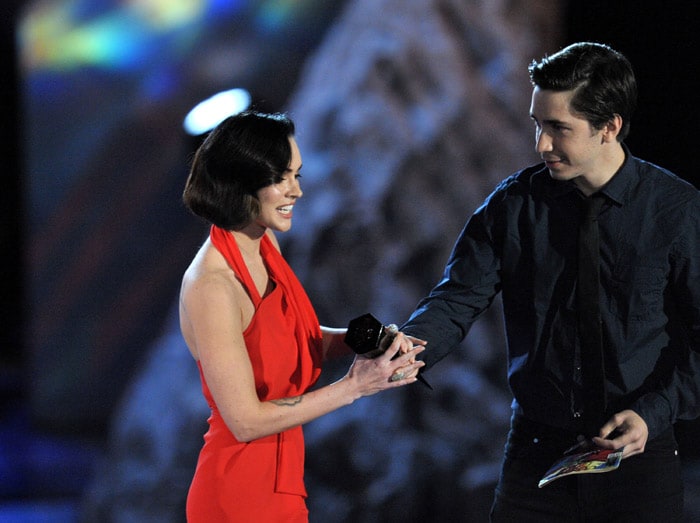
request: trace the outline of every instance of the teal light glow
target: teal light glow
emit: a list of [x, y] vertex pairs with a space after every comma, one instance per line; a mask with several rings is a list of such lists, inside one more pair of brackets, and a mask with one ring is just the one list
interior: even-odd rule
[[68, 71], [84, 67], [97, 67], [123, 69], [136, 69], [148, 66], [152, 57], [160, 55], [163, 49], [187, 51], [196, 41], [196, 36], [205, 30], [207, 22], [225, 12], [231, 17], [247, 3], [242, 1], [196, 0], [133, 0], [122, 2], [113, 2], [114, 6], [99, 10], [94, 17], [80, 18], [78, 13], [91, 11], [84, 5], [90, 0], [67, 0], [59, 2], [48, 3], [27, 13], [20, 23], [19, 34], [23, 68], [27, 70]]
[[323, 9], [322, 0], [264, 0], [260, 2], [260, 7], [256, 15], [256, 22], [259, 29], [268, 33], [288, 28], [315, 16], [319, 10]]
[[266, 30], [274, 30], [284, 26], [288, 19], [292, 16], [295, 5], [298, 9], [298, 4], [304, 4], [304, 1], [295, 2], [291, 0], [268, 0], [263, 2], [259, 12], [258, 19], [260, 26]]

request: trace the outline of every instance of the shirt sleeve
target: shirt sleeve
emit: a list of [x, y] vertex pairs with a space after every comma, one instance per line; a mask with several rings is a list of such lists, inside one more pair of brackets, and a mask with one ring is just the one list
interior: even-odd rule
[[441, 280], [433, 289], [428, 296], [421, 301], [409, 319], [401, 328], [404, 333], [429, 341], [425, 351], [421, 356], [426, 363], [425, 371], [453, 351], [467, 334], [474, 321], [489, 307], [500, 288], [500, 278], [499, 273], [500, 263], [494, 240], [494, 224], [491, 217], [495, 215], [490, 207], [494, 205], [493, 194], [475, 213], [468, 221], [459, 236], [453, 248]]
[[668, 377], [657, 384], [652, 391], [640, 397], [630, 408], [636, 412], [646, 421], [649, 432], [649, 438], [653, 438], [678, 420], [689, 420], [700, 416], [700, 193], [696, 192], [685, 214], [686, 222], [683, 233], [678, 237], [672, 258], [672, 265], [669, 286], [669, 298], [672, 302], [669, 308], [672, 312], [669, 316], [670, 325], [677, 327], [672, 330], [672, 343], [667, 349], [673, 350], [676, 363]]

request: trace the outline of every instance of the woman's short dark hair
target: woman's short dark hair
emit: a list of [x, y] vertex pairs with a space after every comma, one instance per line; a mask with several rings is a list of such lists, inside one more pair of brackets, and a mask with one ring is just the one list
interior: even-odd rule
[[550, 56], [544, 58], [539, 62], [533, 61], [528, 68], [532, 84], [542, 89], [560, 91], [575, 90], [571, 103], [572, 109], [586, 118], [594, 129], [600, 129], [616, 115], [622, 117], [622, 127], [618, 136], [618, 141], [624, 140], [629, 132], [631, 117], [636, 107], [637, 97], [637, 89], [635, 77], [631, 64], [622, 54], [603, 44], [587, 42], [580, 42], [571, 45]]
[[257, 190], [282, 181], [291, 159], [291, 148], [289, 140], [294, 134], [294, 124], [286, 115], [278, 113], [270, 114], [253, 111], [247, 111], [227, 118], [211, 131], [195, 154], [183, 194], [183, 202], [192, 213], [219, 227], [229, 230], [239, 230], [256, 218], [260, 211]]

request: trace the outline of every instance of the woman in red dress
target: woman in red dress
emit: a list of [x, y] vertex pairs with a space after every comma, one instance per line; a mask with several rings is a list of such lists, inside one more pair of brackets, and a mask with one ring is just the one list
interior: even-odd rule
[[212, 411], [187, 501], [187, 518], [190, 523], [245, 522], [308, 522], [304, 481], [304, 443], [301, 425], [365, 396], [415, 382], [422, 363], [414, 358], [423, 348], [423, 342], [398, 334], [385, 354], [375, 359], [355, 357], [346, 375], [333, 384], [309, 391], [320, 375], [322, 362], [330, 356], [351, 353], [343, 341], [345, 330], [321, 327], [306, 293], [281, 254], [274, 232], [285, 232], [291, 227], [293, 208], [302, 193], [300, 186], [301, 155], [294, 138], [294, 125], [285, 115], [248, 112], [227, 118], [212, 131], [196, 153], [183, 195], [187, 208], [212, 224], [209, 236], [183, 276], [179, 306], [181, 331], [200, 371], [203, 393]]

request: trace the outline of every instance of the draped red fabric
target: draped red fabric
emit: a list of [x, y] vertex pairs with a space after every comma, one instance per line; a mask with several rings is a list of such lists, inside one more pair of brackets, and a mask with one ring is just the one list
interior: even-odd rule
[[[226, 426], [207, 385], [200, 366], [203, 393], [212, 411], [207, 432], [188, 497], [188, 521], [295, 521], [304, 519], [306, 490], [303, 482], [304, 462], [304, 444], [302, 428], [298, 427], [247, 443], [238, 442]], [[230, 232], [213, 226], [210, 232], [211, 242], [223, 256], [248, 293], [255, 307], [253, 318], [243, 334], [253, 369], [257, 394], [261, 401], [298, 396], [307, 391], [319, 378], [322, 355], [320, 326], [315, 312], [306, 293], [290, 267], [266, 235], [261, 242], [261, 254], [275, 287], [267, 294], [260, 296], [253, 282], [234, 237]]]

